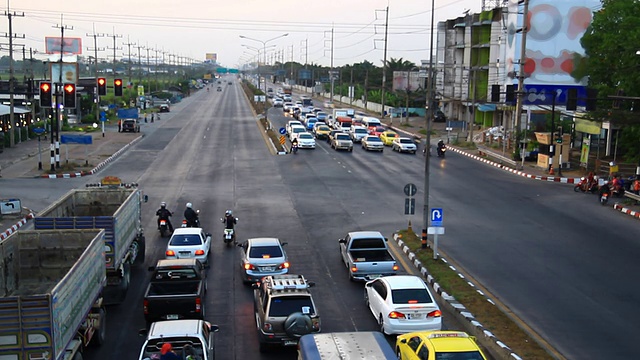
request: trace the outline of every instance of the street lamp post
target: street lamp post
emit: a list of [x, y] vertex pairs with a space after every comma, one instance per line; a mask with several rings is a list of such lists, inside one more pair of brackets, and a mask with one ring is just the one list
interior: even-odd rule
[[[240, 39], [241, 38], [258, 42], [263, 44], [264, 65], [265, 64], [266, 66], [266, 44], [277, 39], [288, 36], [290, 34], [286, 33], [279, 36], [266, 40], [265, 41], [249, 37], [243, 36], [245, 35], [240, 35]], [[267, 91], [266, 74], [265, 75], [264, 92], [266, 95]], [[259, 73], [259, 82], [261, 75], [259, 71]]]
[[[421, 248], [427, 248], [427, 234], [429, 223], [429, 181], [430, 171], [429, 172], [430, 161], [431, 122], [433, 117], [433, 103], [432, 99], [433, 95], [433, 52], [434, 42], [435, 0], [431, 0], [431, 21], [430, 44], [429, 69], [428, 88], [426, 100], [427, 104], [426, 123], [426, 146], [424, 174], [423, 225], [421, 237]], [[434, 250], [434, 258], [437, 258], [436, 248]]]

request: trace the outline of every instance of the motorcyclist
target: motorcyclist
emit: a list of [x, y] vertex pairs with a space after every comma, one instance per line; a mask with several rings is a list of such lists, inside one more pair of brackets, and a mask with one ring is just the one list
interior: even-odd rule
[[298, 145], [298, 139], [296, 138], [294, 138], [291, 143], [292, 143], [292, 149], [291, 147], [292, 152], [293, 152], [297, 151]]
[[225, 229], [234, 229], [234, 225], [237, 224], [237, 220], [233, 215], [231, 210], [228, 210], [225, 212], [225, 216], [222, 220], [225, 225]]
[[606, 194], [610, 196], [611, 194], [611, 189], [608, 181], [605, 181], [602, 186], [599, 187], [598, 192], [599, 196], [598, 200], [600, 200], [600, 197], [602, 197], [602, 195], [606, 193]]
[[158, 225], [158, 229], [160, 229], [160, 222], [161, 220], [165, 220], [167, 224], [168, 228], [170, 232], [173, 232], [173, 227], [170, 218], [172, 216], [172, 212], [167, 209], [166, 207], [166, 203], [162, 202], [160, 206], [160, 209], [157, 210], [156, 215], [158, 217], [157, 221]]
[[199, 222], [198, 213], [192, 209], [192, 203], [188, 202], [186, 205], [186, 208], [184, 212], [184, 217], [187, 221], [187, 226], [192, 227], [198, 227]]
[[437, 149], [438, 155], [441, 155], [443, 152], [443, 150], [445, 147], [444, 141], [441, 138], [437, 144]]

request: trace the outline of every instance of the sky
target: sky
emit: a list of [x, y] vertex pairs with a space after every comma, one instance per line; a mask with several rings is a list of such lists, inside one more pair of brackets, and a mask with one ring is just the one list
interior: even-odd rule
[[[161, 57], [164, 50], [166, 61], [172, 55], [203, 61], [208, 53], [215, 53], [219, 64], [228, 67], [237, 67], [256, 59], [259, 50], [262, 60], [265, 44], [267, 48], [267, 60], [304, 62], [331, 66], [331, 40], [333, 28], [333, 65], [337, 67], [367, 60], [381, 67], [384, 54], [385, 10], [388, 6], [388, 25], [387, 58], [410, 60], [417, 64], [429, 58], [431, 15], [431, 0], [327, 0], [319, 1], [297, 0], [181, 0], [7, 0], [0, 8], [16, 14], [12, 19], [12, 33], [18, 37], [14, 39], [14, 44], [24, 45], [27, 51], [33, 50], [36, 58], [45, 59], [45, 37], [60, 37], [63, 24], [65, 37], [81, 37], [83, 56], [93, 56], [95, 47], [93, 34], [100, 34], [96, 39], [99, 58], [113, 60], [114, 36], [116, 35], [116, 59], [127, 58], [129, 53], [137, 60], [139, 45], [144, 58], [149, 50], [149, 58]], [[435, 23], [462, 16], [464, 11], [480, 12], [482, 0], [435, 0]], [[9, 22], [6, 16], [1, 21], [2, 32], [9, 33]], [[8, 55], [8, 38], [0, 46], [2, 56]], [[17, 56], [21, 59], [23, 46], [18, 46]], [[488, 3], [499, 2], [495, 0], [484, 0]]]

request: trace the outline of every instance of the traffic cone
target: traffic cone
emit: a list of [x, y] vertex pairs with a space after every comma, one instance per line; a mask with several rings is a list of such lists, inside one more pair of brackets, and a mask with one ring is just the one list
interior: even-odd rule
[[553, 167], [551, 167], [549, 171], [549, 175], [555, 175]]

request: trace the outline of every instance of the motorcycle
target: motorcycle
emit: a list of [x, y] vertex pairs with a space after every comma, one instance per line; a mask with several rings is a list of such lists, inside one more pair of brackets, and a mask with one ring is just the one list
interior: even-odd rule
[[168, 229], [168, 224], [166, 219], [160, 219], [160, 226], [159, 230], [160, 232], [161, 238], [164, 238], [166, 236]]
[[574, 186], [574, 191], [577, 192], [582, 191], [580, 192], [587, 193], [585, 192], [595, 193], [598, 189], [597, 183], [597, 179], [594, 178], [591, 182], [586, 177], [582, 177], [581, 176], [580, 181], [577, 185]]
[[295, 154], [297, 153], [298, 149], [298, 145], [294, 145], [296, 144], [292, 145], [291, 150], [292, 153]]
[[606, 193], [606, 192], [602, 194], [600, 198], [600, 204], [604, 206], [607, 204], [609, 197], [609, 193]]
[[[236, 244], [235, 235], [235, 229], [225, 228], [224, 231], [223, 237], [224, 243], [228, 245], [228, 246], [232, 243]], [[225, 222], [225, 218], [220, 218], [221, 222]], [[238, 218], [235, 218], [236, 223], [238, 220]]]
[[440, 157], [444, 158], [445, 157], [446, 147], [444, 146], [442, 146], [437, 148], [437, 153], [438, 157]]
[[[199, 218], [198, 218], [194, 221], [195, 222], [190, 224], [186, 219], [183, 220], [181, 226], [183, 228], [192, 227], [199, 228], [201, 227], [200, 224]], [[200, 210], [196, 210], [196, 214], [198, 214], [199, 216]]]

